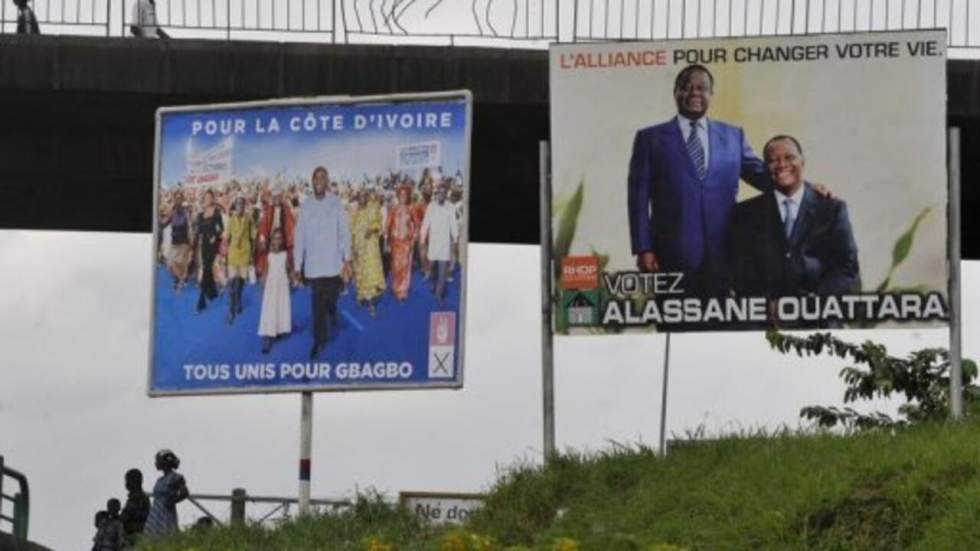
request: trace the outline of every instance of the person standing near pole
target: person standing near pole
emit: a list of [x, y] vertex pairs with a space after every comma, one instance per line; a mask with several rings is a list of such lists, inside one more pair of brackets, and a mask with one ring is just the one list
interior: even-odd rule
[[325, 167], [319, 166], [314, 169], [312, 176], [314, 194], [301, 204], [297, 223], [294, 247], [295, 272], [302, 274], [312, 288], [313, 342], [309, 359], [316, 359], [329, 338], [329, 321], [336, 320], [336, 302], [342, 283], [351, 276], [351, 236], [348, 220], [342, 204], [337, 196], [328, 192], [329, 174]]
[[131, 468], [125, 474], [125, 484], [128, 494], [126, 502], [120, 514], [120, 519], [123, 525], [125, 545], [122, 549], [135, 549], [137, 540], [142, 533], [150, 510], [150, 502], [149, 498], [143, 489], [143, 474], [139, 469]]
[[168, 535], [175, 532], [179, 529], [176, 505], [188, 497], [189, 493], [184, 477], [176, 471], [180, 464], [179, 458], [169, 448], [158, 451], [155, 457], [155, 467], [163, 473], [157, 481], [153, 490], [153, 502], [146, 521], [144, 534], [151, 537]]

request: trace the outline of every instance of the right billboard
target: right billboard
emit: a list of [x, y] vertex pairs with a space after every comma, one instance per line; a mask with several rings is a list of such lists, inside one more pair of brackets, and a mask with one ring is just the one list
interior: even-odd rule
[[628, 330], [699, 331], [935, 326], [947, 324], [946, 34], [938, 31], [683, 41], [556, 45], [550, 51], [555, 332], [565, 334], [606, 334]]

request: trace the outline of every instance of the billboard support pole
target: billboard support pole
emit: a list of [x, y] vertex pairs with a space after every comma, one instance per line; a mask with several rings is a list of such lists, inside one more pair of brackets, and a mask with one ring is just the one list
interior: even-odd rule
[[299, 484], [298, 507], [299, 515], [304, 516], [310, 514], [310, 481], [312, 441], [313, 407], [313, 392], [303, 392], [301, 400], [300, 452], [299, 471]]
[[670, 346], [671, 332], [666, 332], [665, 347], [663, 370], [662, 393], [660, 423], [659, 446], [659, 452], [662, 457], [667, 455], [666, 442], [666, 421], [667, 409], [668, 387], [669, 364], [670, 356]]
[[949, 180], [948, 222], [949, 270], [950, 342], [949, 358], [950, 364], [950, 415], [955, 421], [963, 417], [961, 329], [962, 317], [961, 305], [960, 252], [960, 195], [961, 179], [960, 168], [961, 164], [960, 153], [960, 129], [956, 127], [948, 128]]
[[551, 251], [552, 238], [551, 233], [551, 220], [552, 198], [550, 182], [550, 145], [548, 141], [539, 141], [540, 206], [541, 268], [542, 354], [543, 432], [544, 460], [546, 465], [551, 463], [555, 458], [554, 375], [552, 317], [552, 279], [553, 261]]

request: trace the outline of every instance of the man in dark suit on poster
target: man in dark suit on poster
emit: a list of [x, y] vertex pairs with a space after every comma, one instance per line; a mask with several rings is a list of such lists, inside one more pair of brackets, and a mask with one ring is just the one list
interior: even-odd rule
[[714, 77], [703, 65], [689, 65], [676, 76], [673, 93], [678, 114], [665, 122], [639, 130], [635, 135], [628, 177], [628, 207], [632, 250], [640, 271], [683, 272], [683, 290], [691, 296], [718, 296], [724, 294], [727, 268], [725, 245], [740, 178], [764, 192], [771, 186], [762, 162], [753, 152], [741, 127], [706, 118], [714, 90]]
[[782, 296], [839, 295], [858, 291], [859, 281], [858, 255], [846, 205], [843, 201], [816, 193], [811, 184], [804, 179], [805, 161], [801, 144], [793, 136], [779, 135], [769, 140], [762, 151], [774, 189], [736, 205], [732, 233], [732, 256], [734, 263], [734, 287], [737, 294], [745, 296], [764, 296], [774, 299]]

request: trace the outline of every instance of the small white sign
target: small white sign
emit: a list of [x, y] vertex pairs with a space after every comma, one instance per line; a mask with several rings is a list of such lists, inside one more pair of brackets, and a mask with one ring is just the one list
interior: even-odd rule
[[422, 521], [431, 524], [462, 524], [466, 522], [472, 513], [483, 506], [484, 495], [478, 494], [431, 493], [427, 492], [401, 492], [400, 501], [402, 505], [411, 511]]

